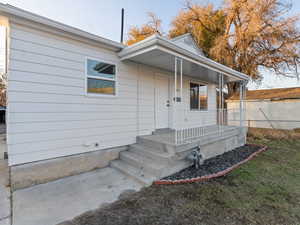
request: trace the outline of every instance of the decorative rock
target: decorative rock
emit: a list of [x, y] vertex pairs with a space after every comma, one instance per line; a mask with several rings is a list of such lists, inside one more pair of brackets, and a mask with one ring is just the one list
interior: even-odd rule
[[[207, 180], [223, 176], [227, 174], [241, 165], [252, 159], [262, 152], [267, 150], [267, 146], [263, 146], [250, 144], [238, 148], [224, 154], [211, 159], [206, 160], [204, 164], [199, 168], [201, 169], [196, 170], [192, 167], [183, 170], [170, 176], [165, 179], [159, 180], [154, 182], [154, 184], [176, 184], [189, 183], [203, 181], [207, 181]], [[241, 154], [241, 148], [245, 148], [246, 146], [248, 150], [248, 154], [244, 152], [242, 153], [240, 158], [233, 160], [229, 160], [231, 166], [226, 168], [222, 165], [218, 168], [214, 167], [213, 169], [217, 169], [214, 173], [210, 174], [203, 174], [202, 168], [204, 167], [206, 170], [204, 172], [211, 171], [210, 164], [214, 165], [215, 159], [219, 164], [223, 160], [227, 166], [229, 161], [224, 160], [224, 158], [233, 156], [239, 150]], [[192, 178], [184, 179], [175, 179], [178, 178], [184, 178], [185, 175], [191, 178], [191, 172], [189, 171], [195, 172], [196, 177]], [[202, 173], [202, 176], [196, 176]]]

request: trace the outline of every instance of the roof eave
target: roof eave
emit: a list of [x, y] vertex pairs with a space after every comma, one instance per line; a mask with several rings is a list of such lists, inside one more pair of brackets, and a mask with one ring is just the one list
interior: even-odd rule
[[125, 47], [125, 45], [93, 34], [87, 32], [74, 27], [70, 26], [64, 24], [32, 13], [7, 4], [4, 4], [0, 3], [0, 14], [6, 16], [10, 18], [19, 18], [24, 19], [28, 21], [40, 24], [54, 29], [59, 30], [84, 38], [88, 39], [92, 41], [97, 42], [102, 45], [106, 45], [111, 48], [112, 48], [116, 51], [119, 51]]
[[122, 60], [128, 59], [131, 55], [137, 52], [150, 47], [161, 46], [169, 49], [177, 53], [188, 57], [194, 60], [211, 68], [213, 68], [224, 74], [233, 76], [241, 80], [244, 80], [249, 81], [250, 77], [245, 74], [241, 73], [221, 64], [218, 63], [214, 61], [203, 56], [200, 56], [183, 48], [164, 38], [158, 35], [152, 35], [146, 39], [133, 45], [123, 49], [119, 54]]

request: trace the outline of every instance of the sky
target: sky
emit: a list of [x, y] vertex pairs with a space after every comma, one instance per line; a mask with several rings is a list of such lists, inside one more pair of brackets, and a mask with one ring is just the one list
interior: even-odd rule
[[[23, 9], [75, 27], [94, 34], [116, 41], [120, 41], [120, 31], [121, 9], [125, 8], [125, 39], [127, 33], [131, 26], [140, 25], [146, 22], [148, 18], [147, 15], [148, 12], [154, 12], [162, 21], [164, 31], [168, 31], [172, 20], [176, 15], [180, 9], [184, 8], [185, 0], [75, 0], [0, 0], [1, 3], [7, 3]], [[272, 74], [268, 72], [264, 72], [264, 79], [261, 85], [259, 86], [253, 83], [249, 84], [249, 89], [259, 89], [270, 88], [291, 87], [300, 86], [300, 82], [295, 79], [280, 77], [277, 78]], [[291, 0], [293, 7], [290, 13], [292, 15], [300, 12], [300, 0]], [[222, 2], [222, 0], [194, 0], [194, 2], [206, 3], [211, 2], [219, 6]]]

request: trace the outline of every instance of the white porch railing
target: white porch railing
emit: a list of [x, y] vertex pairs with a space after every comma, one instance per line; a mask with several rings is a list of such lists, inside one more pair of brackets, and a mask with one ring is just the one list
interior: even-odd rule
[[[207, 135], [211, 135], [216, 134], [221, 135], [225, 128], [227, 127], [233, 126], [234, 128], [239, 127], [243, 127], [244, 115], [245, 106], [244, 101], [245, 97], [247, 80], [237, 78], [232, 80], [230, 79], [226, 79], [226, 75], [222, 73], [218, 73], [218, 80], [214, 79], [215, 85], [218, 81], [218, 85], [216, 91], [218, 99], [217, 104], [219, 109], [212, 111], [207, 111], [205, 112], [211, 115], [216, 116], [216, 123], [211, 126], [186, 127], [185, 118], [185, 111], [183, 103], [184, 102], [183, 89], [183, 59], [175, 56], [174, 67], [174, 91], [173, 120], [173, 127], [175, 127], [175, 143], [178, 144], [187, 143]], [[226, 83], [235, 81], [239, 83], [239, 88], [240, 94], [239, 103], [239, 109], [229, 110], [224, 108], [226, 104], [225, 103], [224, 94], [226, 91]], [[173, 138], [172, 134], [171, 136], [172, 140]]]
[[190, 143], [191, 142], [201, 138], [202, 137], [212, 135], [219, 135], [217, 136], [223, 135], [224, 131], [235, 129], [238, 127], [244, 127], [246, 126], [245, 122], [241, 123], [240, 118], [244, 118], [244, 111], [245, 110], [241, 111], [238, 109], [220, 109], [212, 111], [207, 111], [207, 113], [216, 115], [216, 124], [214, 125], [203, 126], [195, 127], [191, 127], [175, 129], [175, 143], [178, 144]]

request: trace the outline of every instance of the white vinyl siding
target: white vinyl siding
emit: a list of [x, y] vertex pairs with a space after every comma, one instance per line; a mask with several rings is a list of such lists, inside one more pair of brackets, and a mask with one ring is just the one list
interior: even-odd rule
[[[10, 39], [8, 77], [8, 102], [7, 137], [9, 160], [9, 165], [14, 165], [71, 155], [136, 143], [136, 136], [150, 134], [155, 128], [155, 101], [154, 97], [155, 85], [155, 73], [165, 73], [160, 70], [130, 62], [121, 63], [116, 53], [106, 49], [63, 38], [49, 33], [42, 32], [10, 23]], [[92, 97], [86, 95], [86, 82], [85, 65], [86, 57], [105, 60], [116, 65], [117, 72], [118, 95], [113, 98]], [[208, 112], [189, 112], [189, 84], [190, 78], [184, 78], [184, 121], [187, 126], [207, 125], [215, 122], [215, 116]], [[215, 85], [208, 85], [208, 92], [209, 100], [208, 109], [215, 109]], [[173, 74], [168, 74], [173, 82]], [[94, 143], [100, 144], [97, 148]]]
[[[184, 77], [183, 82], [183, 101], [181, 106], [180, 103], [178, 107], [177, 108], [177, 119], [176, 126], [178, 127], [185, 128], [192, 127], [207, 126], [216, 124], [216, 85], [212, 84], [208, 84], [207, 86], [208, 100], [208, 106], [207, 110], [203, 111], [199, 110], [191, 110], [190, 107], [190, 82], [193, 81], [201, 83], [201, 79], [197, 81], [197, 79], [188, 77]], [[174, 91], [174, 87], [172, 92], [173, 93]]]
[[[143, 76], [148, 76], [149, 71], [144, 75], [142, 66], [131, 63], [122, 64], [116, 53], [96, 46], [91, 46], [60, 37], [11, 24], [9, 76], [8, 89], [8, 140], [9, 164], [13, 165], [75, 154], [131, 144], [135, 143], [137, 134], [149, 134], [153, 131], [154, 117], [150, 115], [153, 108], [154, 97], [148, 94], [150, 90], [142, 88], [138, 89], [138, 79], [143, 80]], [[118, 82], [119, 86], [117, 98], [101, 98], [87, 97], [85, 93], [85, 63], [86, 57], [104, 59], [117, 65]], [[96, 143], [100, 143], [98, 147], [85, 145]], [[141, 115], [138, 122], [137, 114]]]

